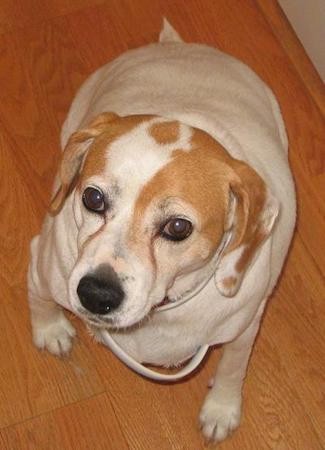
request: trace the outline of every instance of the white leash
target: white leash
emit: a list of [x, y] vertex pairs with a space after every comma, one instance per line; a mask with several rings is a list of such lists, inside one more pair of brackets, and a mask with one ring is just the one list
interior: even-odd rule
[[[117, 357], [127, 366], [138, 374], [150, 379], [157, 381], [163, 381], [174, 382], [185, 377], [197, 369], [205, 356], [209, 348], [209, 345], [203, 345], [200, 347], [192, 358], [181, 370], [174, 374], [164, 374], [151, 369], [140, 363], [126, 353], [116, 342], [108, 332], [107, 330], [102, 330], [102, 337], [104, 342]], [[172, 300], [167, 304], [155, 309], [154, 313], [162, 312], [180, 306], [194, 297], [203, 290], [215, 274], [214, 270], [208, 278], [201, 283], [194, 292], [191, 292], [187, 297], [186, 295], [179, 300]], [[232, 233], [230, 232], [225, 234], [217, 255], [216, 256], [216, 267], [220, 259], [222, 253], [230, 241]]]

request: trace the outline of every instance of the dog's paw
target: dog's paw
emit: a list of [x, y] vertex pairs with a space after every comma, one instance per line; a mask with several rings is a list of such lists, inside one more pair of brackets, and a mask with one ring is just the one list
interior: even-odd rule
[[72, 340], [76, 333], [73, 327], [63, 314], [60, 314], [59, 318], [54, 322], [49, 323], [40, 325], [41, 324], [34, 324], [33, 329], [33, 340], [35, 345], [40, 349], [47, 349], [51, 353], [57, 356], [61, 356], [68, 353], [71, 349], [72, 345]]
[[208, 395], [204, 403], [200, 413], [199, 419], [203, 435], [208, 441], [220, 442], [226, 438], [239, 426], [241, 414], [241, 396], [227, 399], [223, 398], [222, 401], [216, 394], [210, 393], [213, 395]]

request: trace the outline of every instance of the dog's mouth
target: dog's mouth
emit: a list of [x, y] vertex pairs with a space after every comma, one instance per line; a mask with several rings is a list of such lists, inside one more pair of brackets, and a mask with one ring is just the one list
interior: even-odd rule
[[98, 316], [93, 314], [89, 314], [84, 311], [85, 310], [79, 309], [77, 311], [77, 315], [90, 325], [98, 326], [111, 325], [113, 322], [112, 318], [108, 317]]
[[[103, 327], [105, 328], [115, 326], [117, 325], [116, 321], [114, 317], [105, 317], [87, 313], [85, 310], [81, 308], [77, 310], [77, 315], [81, 318], [87, 323], [96, 327]], [[166, 295], [159, 303], [154, 305], [151, 309], [147, 315], [147, 317], [152, 313], [174, 302]], [[142, 320], [145, 318], [141, 319]]]

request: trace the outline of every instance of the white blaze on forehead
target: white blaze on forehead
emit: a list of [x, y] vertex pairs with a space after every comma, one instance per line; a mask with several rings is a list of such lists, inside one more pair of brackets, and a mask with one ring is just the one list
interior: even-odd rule
[[171, 143], [158, 143], [150, 133], [150, 128], [155, 124], [170, 122], [166, 119], [156, 118], [140, 123], [140, 124], [110, 144], [108, 153], [106, 158], [107, 160], [106, 169], [108, 173], [112, 175], [122, 189], [127, 189], [130, 201], [131, 197], [135, 198], [141, 187], [145, 184], [164, 166], [169, 162], [172, 156], [172, 152], [177, 149], [187, 151], [191, 151], [191, 145], [192, 129], [188, 126], [183, 124], [179, 124], [179, 138]]
[[[113, 141], [109, 143], [105, 153], [105, 165], [103, 173], [99, 177], [100, 181], [107, 180], [107, 187], [109, 192], [110, 184], [116, 186], [119, 194], [113, 203], [114, 215], [103, 228], [101, 233], [87, 245], [87, 253], [92, 265], [96, 266], [102, 263], [107, 262], [115, 266], [116, 256], [121, 256], [125, 250], [125, 238], [128, 233], [131, 218], [135, 203], [144, 185], [171, 160], [173, 151], [177, 150], [190, 151], [192, 147], [191, 142], [193, 130], [188, 126], [177, 123], [178, 133], [171, 143], [160, 143], [151, 135], [151, 127], [156, 124], [171, 123], [170, 119], [154, 118], [141, 123]], [[131, 265], [138, 266], [139, 262], [131, 263], [132, 256], [127, 250], [125, 257]], [[92, 182], [96, 184], [96, 178], [92, 177]]]

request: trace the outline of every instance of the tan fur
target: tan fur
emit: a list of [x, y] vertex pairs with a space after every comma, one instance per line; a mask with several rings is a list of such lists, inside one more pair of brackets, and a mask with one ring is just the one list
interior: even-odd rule
[[[86, 158], [82, 173], [83, 180], [102, 171], [105, 164], [105, 158], [107, 146], [113, 141], [133, 128], [145, 120], [149, 120], [152, 116], [141, 115], [129, 116], [123, 118], [112, 112], [106, 112], [97, 116], [89, 123], [87, 127], [72, 134], [63, 152], [61, 164], [59, 172], [60, 176], [61, 184], [51, 203], [49, 211], [52, 215], [57, 214], [61, 209], [66, 198], [71, 190], [71, 185], [75, 182], [85, 154], [89, 150], [91, 150]], [[80, 186], [80, 179], [78, 184]]]
[[[245, 163], [230, 157], [228, 153], [215, 141], [210, 136], [201, 132], [194, 135], [194, 141], [199, 146], [212, 150], [218, 154], [218, 158], [230, 166], [232, 170], [231, 176], [228, 180], [231, 192], [236, 196], [236, 203], [234, 235], [225, 255], [226, 255], [240, 246], [244, 246], [244, 250], [240, 258], [235, 267], [239, 273], [243, 273], [247, 268], [258, 247], [268, 235], [269, 231], [264, 227], [262, 214], [266, 203], [266, 187], [264, 182], [257, 172]], [[229, 284], [229, 280], [225, 279], [224, 283]]]
[[257, 173], [245, 164], [236, 160], [235, 167], [236, 171], [240, 177], [244, 182], [239, 183], [235, 182], [231, 184], [231, 188], [237, 199], [236, 218], [236, 224], [235, 235], [228, 250], [228, 253], [241, 245], [245, 247], [243, 253], [240, 258], [235, 267], [240, 274], [245, 271], [253, 256], [259, 246], [268, 235], [268, 231], [264, 228], [261, 216], [266, 202], [266, 188], [264, 183]]
[[[227, 227], [227, 214], [229, 206], [230, 191], [236, 196], [235, 224], [233, 228], [233, 237], [226, 254], [242, 245], [246, 247], [236, 267], [239, 273], [245, 271], [258, 247], [267, 235], [260, 220], [266, 197], [266, 191], [264, 183], [257, 173], [244, 163], [232, 158], [220, 144], [202, 130], [194, 130], [192, 138], [192, 149], [189, 153], [179, 149], [173, 152], [173, 159], [150, 180], [143, 188], [135, 204], [133, 221], [130, 228], [130, 245], [136, 245], [140, 247], [138, 241], [143, 238], [142, 221], [148, 207], [154, 202], [159, 205], [159, 200], [170, 197], [178, 198], [184, 201], [194, 209], [200, 218], [200, 235], [205, 241], [205, 250], [209, 247], [209, 257], [215, 252]], [[225, 285], [236, 283], [228, 278], [224, 280]]]
[[180, 126], [179, 122], [175, 121], [169, 121], [167, 122], [157, 123], [152, 125], [149, 130], [149, 134], [155, 139], [158, 144], [162, 145], [171, 144], [175, 142], [179, 139], [180, 131]]
[[225, 278], [223, 282], [225, 287], [228, 289], [233, 289], [237, 282], [237, 279], [234, 277], [230, 277], [232, 276]]
[[[208, 140], [210, 145], [208, 147], [206, 136], [202, 131], [195, 130], [193, 135], [192, 142], [193, 149], [188, 153], [179, 149], [174, 151], [172, 160], [153, 177], [143, 188], [135, 204], [133, 221], [130, 228], [131, 232], [130, 244], [135, 246], [142, 233], [142, 221], [148, 207], [154, 202], [158, 205], [160, 200], [172, 197], [180, 199], [192, 207], [200, 219], [200, 236], [205, 242], [204, 248], [207, 255], [207, 246], [209, 246], [209, 256], [217, 247], [223, 235], [226, 212], [228, 205], [228, 188], [226, 182], [229, 169], [222, 160], [225, 150], [212, 139]], [[216, 148], [210, 148], [213, 143]]]

